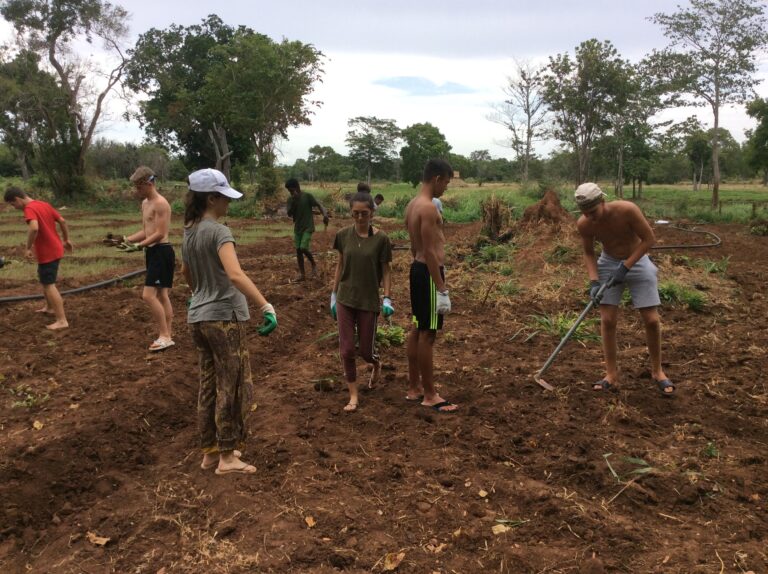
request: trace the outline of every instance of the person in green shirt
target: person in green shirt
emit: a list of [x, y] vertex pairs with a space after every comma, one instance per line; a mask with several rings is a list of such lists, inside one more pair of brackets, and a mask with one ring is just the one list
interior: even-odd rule
[[288, 215], [294, 219], [294, 238], [299, 274], [296, 281], [304, 281], [306, 277], [305, 273], [304, 256], [309, 260], [312, 270], [312, 277], [316, 276], [316, 264], [310, 249], [311, 237], [315, 230], [313, 211], [313, 207], [317, 207], [323, 215], [323, 223], [327, 227], [329, 219], [327, 211], [311, 194], [301, 191], [300, 185], [297, 179], [291, 178], [284, 183], [290, 194], [287, 206]]
[[[358, 390], [356, 380], [356, 366], [355, 331], [358, 336], [360, 354], [371, 367], [370, 387], [376, 384], [380, 378], [381, 363], [375, 348], [376, 325], [380, 309], [386, 319], [395, 312], [391, 297], [391, 272], [392, 248], [387, 234], [370, 224], [373, 213], [373, 200], [370, 193], [358, 192], [350, 199], [350, 208], [355, 224], [337, 231], [333, 247], [339, 254], [335, 272], [330, 305], [331, 316], [338, 321], [340, 354], [351, 398], [343, 410], [348, 412], [355, 411], [358, 405]], [[383, 300], [380, 308], [379, 297], [380, 284], [383, 288]]]

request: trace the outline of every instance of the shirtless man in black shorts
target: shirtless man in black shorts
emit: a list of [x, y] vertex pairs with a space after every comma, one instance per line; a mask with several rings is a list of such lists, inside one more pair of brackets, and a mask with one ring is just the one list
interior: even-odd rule
[[457, 406], [442, 398], [435, 389], [433, 378], [433, 348], [437, 331], [442, 328], [443, 316], [450, 312], [450, 301], [445, 281], [444, 266], [444, 239], [441, 216], [431, 200], [443, 195], [453, 175], [452, 167], [443, 159], [431, 159], [425, 165], [420, 192], [406, 207], [405, 222], [410, 238], [411, 251], [414, 259], [410, 271], [410, 291], [413, 320], [413, 326], [408, 338], [407, 347], [409, 374], [408, 400], [420, 400], [422, 405], [443, 413], [456, 411]]

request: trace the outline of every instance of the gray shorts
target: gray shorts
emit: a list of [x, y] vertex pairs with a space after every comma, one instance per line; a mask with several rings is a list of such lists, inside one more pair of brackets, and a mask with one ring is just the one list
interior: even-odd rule
[[[633, 306], [637, 309], [660, 306], [660, 300], [658, 290], [657, 273], [658, 269], [646, 254], [632, 266], [622, 284], [612, 287], [605, 291], [600, 304], [619, 306], [625, 286], [629, 287]], [[604, 283], [611, 275], [622, 261], [602, 252], [597, 262], [600, 283]]]

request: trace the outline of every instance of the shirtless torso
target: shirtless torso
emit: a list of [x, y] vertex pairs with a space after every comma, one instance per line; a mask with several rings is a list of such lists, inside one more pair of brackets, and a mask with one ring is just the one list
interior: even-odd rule
[[405, 214], [405, 223], [410, 239], [411, 252], [414, 260], [426, 264], [438, 291], [444, 291], [444, 282], [440, 273], [440, 267], [444, 264], [445, 252], [444, 246], [445, 240], [442, 228], [442, 219], [436, 207], [432, 202], [432, 192], [437, 196], [442, 194], [447, 187], [449, 179], [436, 185], [434, 191], [423, 188], [415, 198], [408, 204]]
[[631, 202], [618, 200], [607, 203], [600, 203], [592, 209], [583, 213], [577, 222], [577, 227], [583, 242], [584, 251], [586, 256], [594, 261], [594, 242], [599, 241], [602, 245], [605, 253], [617, 259], [624, 260], [626, 267], [630, 267], [645, 254], [655, 242], [653, 231], [638, 207]]
[[[148, 246], [169, 242], [169, 236], [171, 209], [169, 204], [165, 197], [156, 192], [153, 197], [148, 197], [143, 200], [141, 205], [143, 229], [145, 240], [145, 245]], [[152, 242], [146, 242], [147, 238]]]

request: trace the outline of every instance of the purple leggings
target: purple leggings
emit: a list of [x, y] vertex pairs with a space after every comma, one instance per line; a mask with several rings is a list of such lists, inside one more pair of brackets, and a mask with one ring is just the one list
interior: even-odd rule
[[378, 363], [379, 359], [375, 349], [375, 336], [378, 313], [356, 309], [349, 307], [337, 302], [336, 308], [339, 333], [339, 350], [347, 382], [351, 383], [356, 381], [356, 366], [355, 329], [357, 328], [359, 343], [359, 353], [366, 362], [370, 364]]

